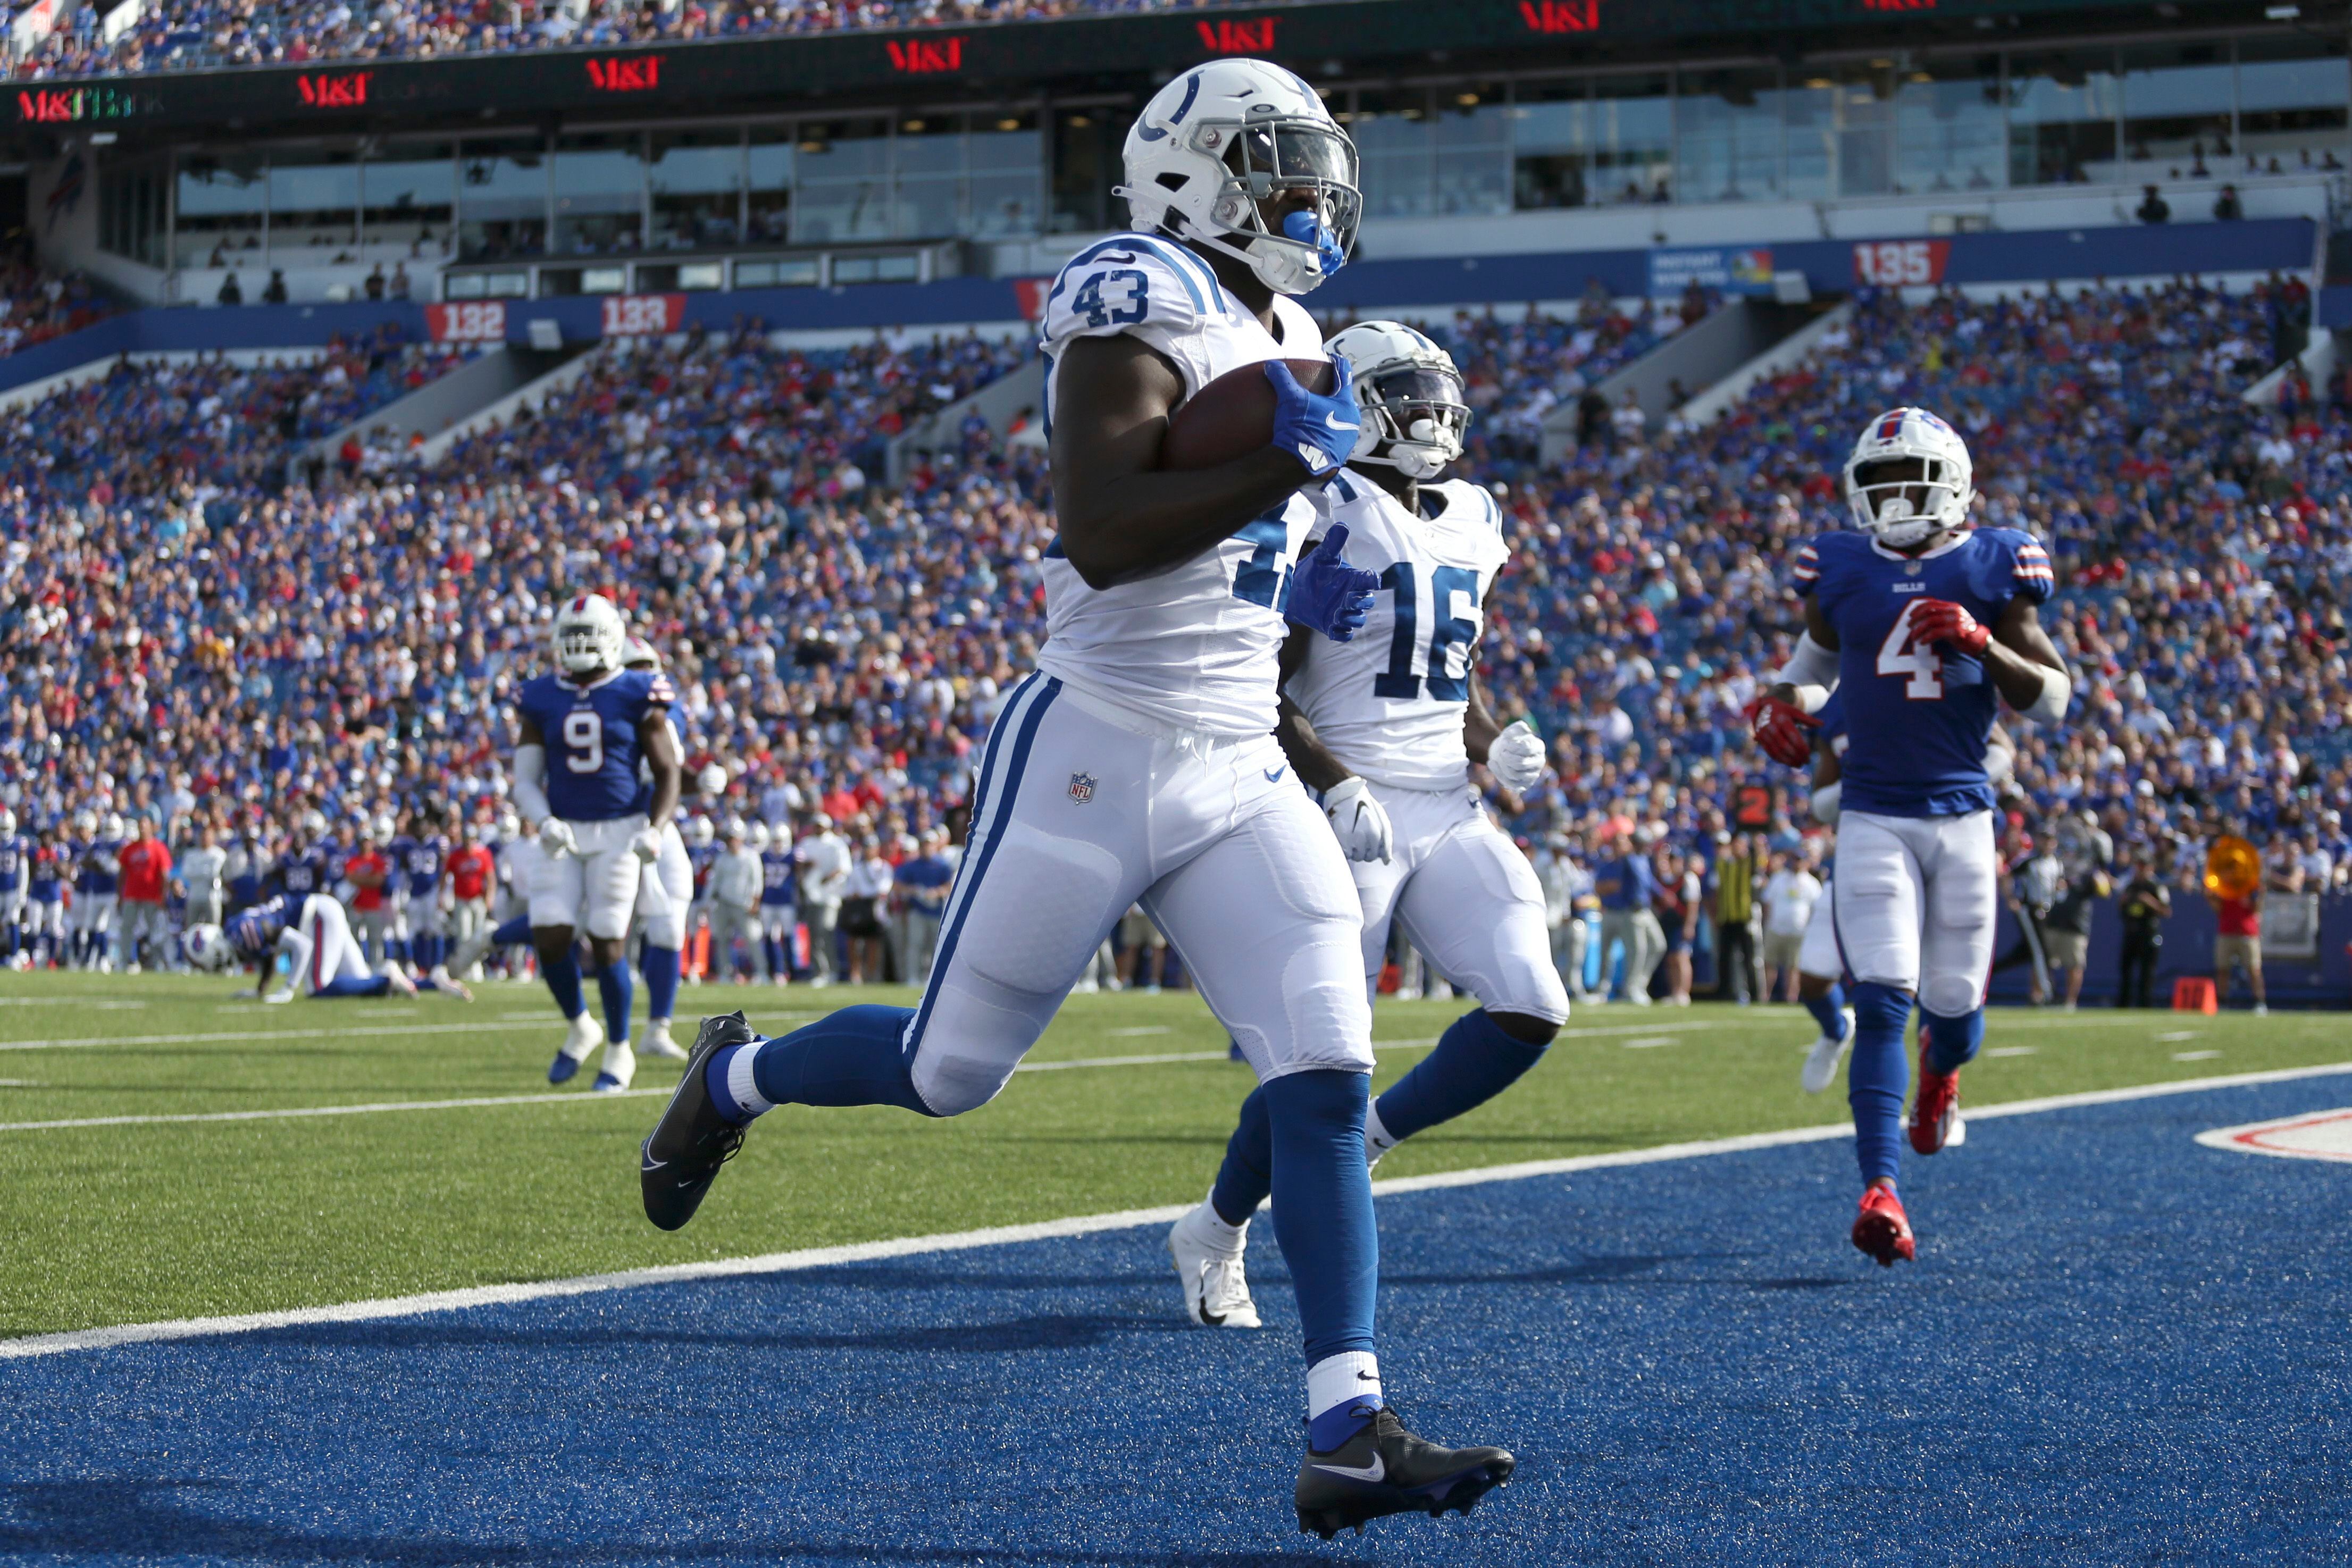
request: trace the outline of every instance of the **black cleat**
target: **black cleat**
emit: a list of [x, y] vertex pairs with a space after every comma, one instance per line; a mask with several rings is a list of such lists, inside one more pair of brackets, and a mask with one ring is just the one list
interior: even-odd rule
[[688, 1224], [723, 1164], [740, 1149], [745, 1129], [722, 1118], [707, 1088], [706, 1071], [710, 1057], [720, 1049], [750, 1042], [755, 1037], [740, 1011], [703, 1020], [677, 1091], [641, 1151], [641, 1177], [645, 1209], [650, 1221], [661, 1229], [674, 1231]]
[[1353, 1438], [1330, 1454], [1308, 1450], [1298, 1475], [1294, 1499], [1300, 1528], [1328, 1540], [1351, 1525], [1360, 1532], [1368, 1520], [1398, 1512], [1423, 1512], [1434, 1519], [1454, 1509], [1466, 1516], [1485, 1492], [1506, 1485], [1517, 1466], [1512, 1453], [1489, 1446], [1449, 1450], [1408, 1433], [1392, 1409], [1381, 1407]]

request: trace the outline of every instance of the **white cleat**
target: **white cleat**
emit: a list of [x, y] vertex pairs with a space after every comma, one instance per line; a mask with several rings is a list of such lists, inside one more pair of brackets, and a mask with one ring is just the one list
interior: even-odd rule
[[294, 999], [295, 992], [290, 988], [265, 994], [260, 996], [259, 1000], [265, 1004], [277, 1005], [290, 1003]]
[[1801, 1083], [1805, 1092], [1814, 1095], [1822, 1092], [1833, 1082], [1841, 1065], [1851, 1050], [1855, 1035], [1856, 1023], [1853, 1009], [1848, 1009], [1842, 1013], [1845, 1033], [1841, 1040], [1823, 1034], [1811, 1047], [1801, 1072]]
[[1950, 1114], [1943, 1144], [1945, 1149], [1958, 1148], [1966, 1143], [1967, 1124], [1958, 1107], [1955, 1105]]
[[635, 1070], [635, 1060], [631, 1046], [625, 1041], [607, 1042], [601, 1069], [592, 1086], [592, 1092], [615, 1092], [628, 1089]]
[[640, 1054], [647, 1057], [669, 1060], [685, 1060], [690, 1053], [672, 1039], [669, 1019], [649, 1020], [646, 1032], [641, 1045]]
[[1194, 1322], [1208, 1326], [1244, 1329], [1259, 1329], [1262, 1322], [1248, 1290], [1244, 1264], [1246, 1228], [1232, 1239], [1206, 1200], [1177, 1221], [1169, 1233], [1168, 1247], [1184, 1291], [1187, 1313]]

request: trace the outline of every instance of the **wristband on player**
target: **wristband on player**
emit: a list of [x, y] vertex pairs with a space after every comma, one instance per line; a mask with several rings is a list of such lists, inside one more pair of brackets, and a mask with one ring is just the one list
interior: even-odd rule
[[1276, 401], [1271, 444], [1300, 459], [1311, 476], [1320, 478], [1337, 470], [1353, 455], [1362, 423], [1351, 391], [1351, 371], [1345, 359], [1334, 359], [1335, 381], [1330, 394], [1315, 393], [1302, 385], [1281, 360], [1265, 361], [1265, 371]]
[[1282, 611], [1288, 622], [1311, 628], [1336, 642], [1348, 643], [1365, 622], [1380, 577], [1355, 568], [1345, 559], [1343, 552], [1350, 530], [1345, 523], [1333, 526], [1318, 548], [1299, 561], [1291, 575]]

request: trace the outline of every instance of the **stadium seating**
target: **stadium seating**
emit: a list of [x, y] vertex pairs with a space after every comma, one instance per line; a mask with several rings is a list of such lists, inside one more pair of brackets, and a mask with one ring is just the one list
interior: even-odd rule
[[[966, 802], [978, 743], [1045, 635], [1041, 559], [1054, 530], [1042, 452], [972, 429], [893, 488], [881, 479], [887, 434], [1023, 361], [1027, 346], [959, 339], [900, 349], [785, 350], [752, 329], [612, 349], [547, 405], [457, 442], [433, 464], [395, 446], [314, 471], [289, 459], [434, 372], [436, 352], [382, 340], [339, 345], [317, 365], [130, 365], [9, 415], [11, 545], [0, 587], [0, 651], [11, 674], [0, 789], [34, 825], [111, 805], [285, 824], [312, 807], [341, 824], [395, 802], [453, 802], [484, 821], [500, 815], [509, 694], [541, 661], [542, 615], [562, 592], [605, 587], [665, 652], [693, 724], [690, 760], [730, 767], [728, 812], [820, 806], [888, 848]], [[1798, 538], [1845, 524], [1836, 476], [1854, 429], [1887, 404], [1941, 408], [1970, 436], [1985, 517], [2027, 525], [2050, 542], [2062, 590], [2044, 619], [2079, 675], [2071, 723], [2021, 737], [2019, 829], [2042, 831], [2062, 810], [2095, 807], [2120, 848], [2157, 847], [2183, 876], [2219, 817], [2308, 843], [2340, 883], [2352, 861], [2341, 821], [2352, 797], [2343, 601], [2352, 567], [2352, 419], [2295, 390], [2279, 410], [2238, 396], [2279, 351], [2294, 304], [2284, 286], [2236, 296], [2186, 284], [1916, 308], [1868, 297], [1813, 355], [1704, 428], [1600, 426], [1563, 467], [1535, 464], [1527, 412], [1574, 397], [1654, 336], [1644, 317], [1557, 321], [1507, 311], [1442, 323], [1486, 413], [1464, 470], [1504, 487], [1520, 535], [1481, 654], [1496, 706], [1532, 716], [1551, 738], [1559, 773], [1518, 807], [1519, 831], [1591, 847], [1634, 823], [1710, 843], [1743, 780], [1793, 784], [1748, 745], [1738, 711], [1760, 673], [1779, 663], [1798, 614], [1785, 570]], [[1789, 790], [1774, 831], [1790, 843], [1809, 825]]]

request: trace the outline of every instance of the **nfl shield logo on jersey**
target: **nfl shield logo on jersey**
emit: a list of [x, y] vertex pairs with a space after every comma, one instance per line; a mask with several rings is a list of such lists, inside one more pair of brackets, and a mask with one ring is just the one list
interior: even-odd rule
[[1071, 776], [1068, 792], [1074, 803], [1084, 804], [1090, 801], [1097, 780], [1093, 775], [1081, 771]]

